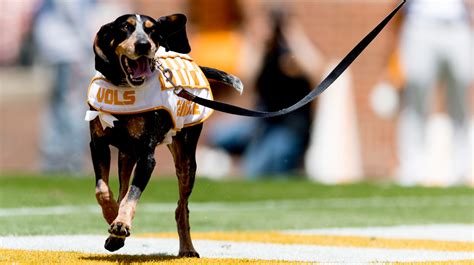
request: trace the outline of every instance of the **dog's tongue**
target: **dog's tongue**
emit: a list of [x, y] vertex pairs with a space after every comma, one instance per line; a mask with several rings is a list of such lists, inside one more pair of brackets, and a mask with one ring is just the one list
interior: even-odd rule
[[141, 57], [134, 61], [135, 63], [135, 67], [132, 67], [133, 73], [133, 78], [139, 78], [143, 76], [150, 76], [154, 73], [152, 73], [149, 61], [149, 59], [145, 57]]

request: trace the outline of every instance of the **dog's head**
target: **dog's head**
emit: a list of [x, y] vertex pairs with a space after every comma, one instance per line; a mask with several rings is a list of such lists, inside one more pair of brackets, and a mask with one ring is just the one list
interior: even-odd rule
[[118, 17], [115, 21], [101, 27], [96, 36], [93, 47], [95, 55], [95, 69], [100, 72], [109, 80], [116, 85], [120, 85], [139, 86], [144, 83], [147, 78], [152, 75], [155, 69], [154, 62], [154, 56], [159, 47], [162, 46], [169, 50], [181, 53], [189, 53], [191, 49], [189, 45], [186, 33], [185, 26], [187, 20], [185, 15], [181, 14], [177, 14], [161, 17], [157, 20], [145, 15], [129, 14]]

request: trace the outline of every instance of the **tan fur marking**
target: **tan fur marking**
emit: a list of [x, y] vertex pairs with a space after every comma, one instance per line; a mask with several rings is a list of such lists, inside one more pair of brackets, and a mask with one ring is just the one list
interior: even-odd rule
[[125, 197], [120, 204], [117, 217], [114, 221], [114, 223], [119, 222], [121, 222], [125, 224], [130, 230], [132, 226], [132, 221], [134, 217], [137, 204], [141, 195], [141, 193], [140, 189], [135, 186], [131, 185], [129, 189], [126, 196]]
[[127, 19], [127, 23], [128, 23], [134, 26], [136, 25], [136, 19], [133, 17], [131, 17]]
[[144, 132], [145, 126], [145, 119], [142, 117], [137, 117], [128, 121], [127, 125], [127, 129], [130, 136], [134, 138], [139, 139]]
[[97, 201], [101, 207], [102, 208], [102, 212], [104, 217], [110, 225], [117, 216], [119, 207], [116, 201], [114, 200], [112, 191], [110, 189], [107, 183], [102, 180], [99, 180], [96, 187], [96, 197]]
[[103, 129], [101, 124], [99, 118], [97, 118], [91, 121], [91, 128], [92, 134], [97, 135], [99, 137], [101, 137], [105, 135], [104, 129]]
[[151, 20], [146, 20], [148, 21], [145, 21], [144, 26], [146, 28], [150, 28], [154, 26], [153, 22], [149, 21]]

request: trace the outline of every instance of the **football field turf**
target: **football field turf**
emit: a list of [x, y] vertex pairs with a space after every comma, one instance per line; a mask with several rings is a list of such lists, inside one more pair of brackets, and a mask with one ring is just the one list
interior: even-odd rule
[[[414, 248], [432, 252], [431, 261], [454, 260], [468, 262], [473, 259], [474, 190], [466, 187], [440, 188], [401, 187], [389, 184], [359, 184], [327, 186], [303, 180], [256, 181], [248, 182], [236, 180], [218, 182], [198, 178], [189, 204], [192, 236], [197, 242], [199, 252], [209, 259], [207, 263], [218, 262], [214, 258], [238, 259], [239, 263], [254, 263], [260, 260], [317, 261], [306, 257], [310, 253], [331, 253], [324, 248], [341, 247], [345, 249], [334, 257], [346, 257], [354, 248], [387, 249], [397, 252], [401, 257], [408, 257], [409, 253], [400, 253], [396, 251], [410, 251]], [[107, 226], [95, 201], [93, 177], [75, 178], [70, 177], [20, 176], [1, 176], [0, 181], [0, 254], [7, 261], [13, 262], [21, 257], [35, 257], [35, 253], [10, 250], [23, 248], [11, 242], [25, 242], [25, 251], [48, 249], [57, 260], [57, 255], [72, 258], [67, 262], [115, 261], [118, 255], [108, 255], [97, 250], [83, 251], [77, 247], [82, 240], [100, 248], [107, 235]], [[175, 178], [167, 179], [152, 179], [146, 189], [138, 206], [133, 226], [131, 239], [127, 239], [122, 258], [128, 257], [130, 261], [140, 262], [140, 253], [149, 255], [155, 253], [155, 261], [169, 263], [176, 262], [174, 250], [166, 247], [178, 247], [174, 217], [177, 198], [177, 184]], [[462, 239], [408, 236], [404, 239], [398, 236], [404, 231], [411, 231], [413, 235], [425, 229], [427, 234], [448, 233], [464, 230], [467, 238]], [[264, 248], [273, 243], [269, 249], [279, 249], [279, 256], [261, 250], [258, 254], [234, 255], [232, 251], [239, 247]], [[373, 252], [360, 261], [372, 261], [376, 260], [397, 261], [388, 254]], [[98, 259], [78, 259], [76, 251], [97, 254]], [[50, 242], [52, 248], [38, 248], [31, 242], [35, 239]], [[212, 249], [220, 248], [212, 245], [224, 246], [220, 254], [206, 253], [206, 245]], [[150, 244], [134, 249], [133, 244]], [[112, 182], [113, 190], [117, 190], [117, 180]], [[285, 250], [297, 257], [284, 256]], [[331, 228], [343, 228], [343, 234]], [[378, 235], [374, 228], [385, 230]], [[332, 261], [331, 256], [320, 261]], [[352, 260], [349, 255], [342, 261]], [[71, 238], [63, 243], [62, 238]], [[460, 255], [450, 256], [453, 252]], [[298, 258], [299, 251], [302, 258]]]

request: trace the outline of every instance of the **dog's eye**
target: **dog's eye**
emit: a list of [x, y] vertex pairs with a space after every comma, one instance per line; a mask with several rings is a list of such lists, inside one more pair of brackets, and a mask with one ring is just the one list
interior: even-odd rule
[[122, 30], [127, 31], [132, 31], [134, 30], [134, 26], [132, 24], [128, 23], [124, 23], [122, 26]]

